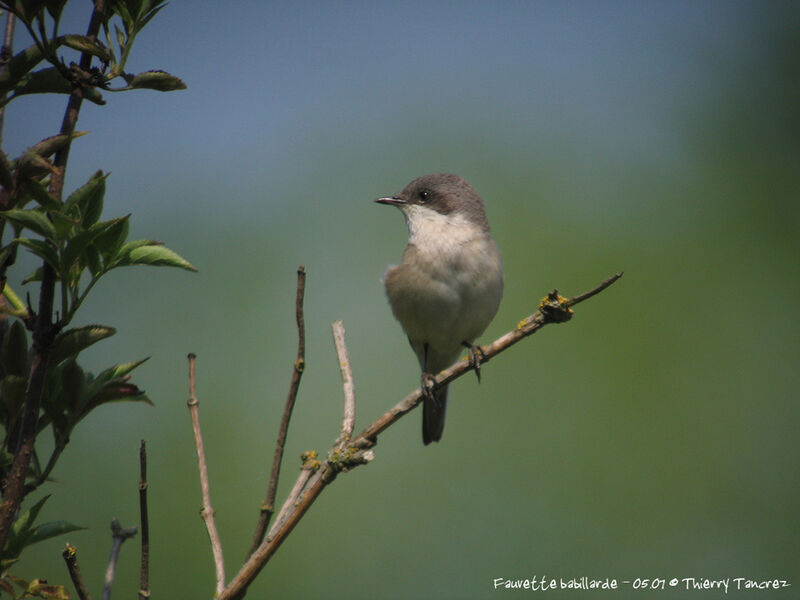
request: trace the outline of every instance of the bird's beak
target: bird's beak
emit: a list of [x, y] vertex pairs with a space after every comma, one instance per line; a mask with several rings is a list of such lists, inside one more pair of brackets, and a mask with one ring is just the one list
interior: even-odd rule
[[388, 205], [399, 206], [407, 203], [407, 201], [402, 198], [398, 196], [379, 198], [374, 201], [377, 203], [384, 204]]

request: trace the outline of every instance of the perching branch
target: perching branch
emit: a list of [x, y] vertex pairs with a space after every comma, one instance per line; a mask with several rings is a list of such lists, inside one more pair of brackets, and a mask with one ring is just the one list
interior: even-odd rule
[[146, 445], [145, 440], [141, 440], [139, 453], [140, 459], [140, 476], [139, 489], [140, 511], [141, 541], [141, 553], [140, 586], [138, 593], [139, 600], [146, 600], [150, 597], [149, 580], [149, 523], [147, 503], [147, 491], [148, 487], [147, 476], [147, 466]]
[[68, 543], [62, 553], [64, 559], [71, 579], [75, 587], [79, 600], [91, 600], [91, 596], [84, 581], [79, 567], [77, 561], [77, 549]]
[[265, 499], [261, 506], [259, 517], [248, 556], [252, 554], [262, 541], [274, 511], [274, 504], [281, 465], [289, 423], [297, 395], [301, 378], [305, 368], [305, 332], [303, 307], [306, 275], [304, 267], [300, 265], [297, 271], [296, 320], [298, 332], [298, 349], [292, 372], [291, 380], [283, 415], [280, 425], [273, 460], [271, 475]]
[[[345, 471], [370, 461], [373, 455], [371, 448], [377, 445], [377, 436], [422, 402], [422, 389], [417, 389], [366, 428], [341, 449], [335, 442], [328, 459], [312, 474], [306, 467], [302, 470], [295, 485], [268, 536], [251, 555], [236, 575], [218, 596], [217, 600], [241, 599], [255, 578], [327, 485], [332, 482], [340, 471]], [[520, 322], [515, 329], [502, 336], [487, 346], [482, 347], [484, 363], [526, 337], [531, 335], [548, 324], [566, 322], [574, 316], [571, 307], [599, 293], [617, 281], [623, 274], [619, 273], [609, 278], [590, 291], [568, 299], [560, 296], [556, 290], [542, 300], [537, 311]], [[434, 389], [450, 382], [472, 369], [468, 358], [454, 364], [434, 377]]]
[[[601, 292], [619, 279], [623, 273], [618, 273], [604, 281], [596, 287], [589, 291], [569, 299], [560, 296], [556, 290], [552, 292], [540, 302], [539, 308], [535, 313], [520, 321], [516, 328], [486, 346], [481, 347], [483, 354], [482, 363], [486, 363], [490, 359], [548, 324], [565, 322], [571, 319], [573, 315], [571, 307]], [[377, 436], [391, 425], [418, 405], [422, 400], [422, 390], [417, 389], [370, 425], [353, 439], [352, 445], [361, 448], [374, 446], [377, 441]], [[451, 382], [471, 369], [469, 360], [465, 359], [440, 372], [435, 378], [434, 389]]]
[[190, 398], [187, 403], [190, 412], [195, 440], [203, 506], [200, 514], [206, 525], [212, 548], [215, 566], [216, 580], [216, 591], [218, 595], [225, 588], [225, 576], [224, 561], [221, 543], [215, 522], [214, 511], [211, 504], [209, 480], [207, 466], [199, 420], [199, 403], [196, 396], [195, 379], [195, 367], [196, 355], [188, 354]]
[[123, 529], [117, 519], [112, 519], [111, 525], [112, 537], [112, 546], [106, 571], [102, 596], [102, 600], [111, 600], [111, 591], [115, 577], [119, 554], [123, 543], [137, 533], [137, 526]]

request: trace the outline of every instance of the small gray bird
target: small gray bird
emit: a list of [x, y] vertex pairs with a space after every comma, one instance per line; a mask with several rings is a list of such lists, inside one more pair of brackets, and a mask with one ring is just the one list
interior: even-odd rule
[[423, 402], [423, 443], [439, 441], [443, 433], [447, 398], [447, 385], [431, 392], [434, 375], [454, 363], [464, 346], [470, 349], [470, 360], [480, 380], [480, 349], [472, 344], [496, 315], [503, 293], [503, 271], [500, 253], [491, 235], [482, 199], [471, 185], [461, 177], [451, 174], [432, 174], [413, 180], [398, 195], [376, 199], [378, 203], [396, 206], [403, 214], [410, 234], [400, 265], [390, 267], [383, 279], [393, 314], [401, 324], [419, 360], [422, 370], [421, 385], [425, 395]]

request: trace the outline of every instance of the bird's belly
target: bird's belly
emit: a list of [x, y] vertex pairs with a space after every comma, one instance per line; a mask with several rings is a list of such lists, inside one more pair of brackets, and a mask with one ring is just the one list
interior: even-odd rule
[[413, 265], [406, 264], [390, 269], [385, 280], [387, 293], [394, 315], [402, 325], [422, 363], [425, 343], [428, 345], [428, 371], [436, 372], [450, 365], [463, 350], [462, 342], [470, 343], [484, 331], [496, 312], [502, 295], [502, 270], [498, 267], [499, 255], [479, 252], [456, 255], [445, 261], [440, 255], [433, 261], [418, 256]]

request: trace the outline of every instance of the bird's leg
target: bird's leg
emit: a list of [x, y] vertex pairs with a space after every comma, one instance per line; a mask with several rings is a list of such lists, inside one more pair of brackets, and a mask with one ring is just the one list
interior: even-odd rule
[[427, 366], [428, 346], [425, 342], [423, 352], [423, 367], [421, 377], [421, 382], [420, 384], [423, 396], [426, 399], [433, 400], [433, 388], [435, 381], [435, 376], [427, 372]]
[[469, 361], [470, 367], [475, 371], [479, 384], [481, 380], [480, 369], [482, 363], [485, 358], [485, 354], [480, 346], [471, 344], [463, 340], [462, 345], [469, 349]]

